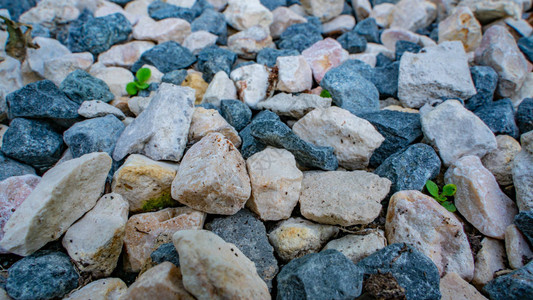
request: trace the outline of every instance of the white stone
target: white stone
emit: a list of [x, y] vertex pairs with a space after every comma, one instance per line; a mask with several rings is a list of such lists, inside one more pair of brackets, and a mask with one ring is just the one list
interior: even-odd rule
[[442, 295], [441, 300], [488, 300], [474, 287], [455, 273], [447, 273], [440, 281], [440, 291]]
[[520, 143], [510, 136], [506, 135], [498, 135], [496, 138], [498, 148], [488, 153], [482, 157], [482, 164], [492, 173], [499, 184], [503, 186], [510, 185], [513, 183], [512, 176], [513, 161], [516, 155], [520, 152], [521, 148]]
[[463, 156], [468, 155], [476, 155], [481, 157], [497, 148], [497, 142], [495, 136], [487, 125], [473, 113], [465, 108], [461, 103], [456, 100], [447, 100], [432, 110], [421, 115], [422, 130], [426, 139], [436, 147], [443, 162], [447, 166]]
[[367, 64], [372, 67], [376, 67], [375, 66], [377, 62], [377, 54], [373, 53], [372, 54], [368, 53], [357, 53], [355, 54], [351, 54], [349, 55], [349, 59], [352, 59], [359, 60]]
[[303, 174], [296, 166], [296, 162], [294, 156], [287, 150], [268, 147], [266, 149], [255, 154], [248, 158], [246, 162], [248, 171], [250, 177], [252, 192], [251, 197], [245, 205], [259, 216], [262, 220], [275, 221], [289, 218], [294, 208], [298, 202]]
[[203, 98], [202, 103], [209, 103], [219, 107], [221, 100], [230, 99], [237, 99], [237, 91], [234, 82], [228, 77], [227, 73], [223, 71], [218, 71], [213, 78], [204, 94]]
[[257, 104], [259, 109], [267, 109], [272, 111], [281, 116], [287, 116], [299, 119], [316, 108], [326, 109], [331, 106], [332, 99], [318, 96], [318, 95], [302, 93], [298, 95], [284, 93], [280, 93]]
[[40, 182], [33, 191], [14, 213], [4, 227], [5, 235], [0, 242], [0, 246], [12, 253], [23, 256], [31, 254], [49, 242], [57, 239], [77, 220], [93, 207], [103, 191], [106, 177], [111, 167], [112, 160], [107, 153], [99, 152], [94, 152], [63, 163], [51, 169], [44, 174]]
[[23, 87], [23, 82], [21, 70], [21, 63], [17, 59], [7, 56], [4, 61], [0, 62], [0, 87], [5, 91], [6, 95]]
[[116, 267], [122, 248], [126, 222], [128, 217], [129, 205], [119, 194], [111, 193], [103, 196], [91, 210], [69, 228], [62, 240], [62, 244], [77, 267], [82, 272], [89, 273], [96, 278], [109, 276]]
[[512, 172], [513, 182], [515, 187], [516, 195], [516, 202], [518, 207], [520, 211], [525, 211], [533, 209], [533, 153], [529, 152], [524, 149], [526, 146], [515, 156], [513, 163]]
[[476, 256], [474, 277], [472, 281], [472, 284], [480, 289], [482, 287], [494, 278], [494, 273], [498, 271], [506, 269], [504, 261], [506, 254], [502, 241], [486, 237], [481, 242], [481, 248]]
[[144, 52], [154, 47], [154, 43], [146, 41], [134, 41], [123, 44], [115, 45], [108, 50], [102, 53], [98, 57], [98, 62], [99, 62], [107, 66], [117, 66], [121, 67], [130, 68], [141, 56]]
[[231, 215], [243, 208], [251, 193], [250, 180], [247, 173], [244, 159], [234, 145], [220, 133], [210, 133], [201, 140], [192, 146], [183, 157], [177, 175], [172, 184], [172, 198], [194, 209], [213, 214]]
[[326, 23], [322, 24], [322, 33], [325, 35], [335, 35], [344, 33], [349, 31], [354, 28], [356, 22], [354, 17], [350, 15], [341, 15]]
[[533, 259], [533, 252], [530, 247], [527, 240], [517, 227], [513, 223], [507, 227], [505, 234], [505, 246], [508, 259], [510, 267], [514, 269], [518, 269], [522, 267], [529, 261]]
[[315, 43], [308, 48], [302, 51], [302, 55], [306, 60], [312, 69], [314, 78], [319, 84], [327, 71], [340, 65], [349, 58], [349, 52], [345, 50], [339, 42], [331, 38], [326, 38]]
[[127, 103], [129, 110], [136, 116], [138, 116], [143, 111], [147, 108], [150, 103], [152, 98], [150, 97], [142, 97], [139, 96], [135, 97], [131, 97]]
[[523, 100], [527, 98], [533, 98], [533, 73], [529, 72], [528, 72], [521, 88], [515, 93], [511, 96], [511, 101], [512, 99], [514, 109], [516, 110]]
[[93, 63], [93, 55], [87, 51], [82, 53], [77, 53], [67, 54], [48, 60], [44, 62], [44, 75], [43, 77], [50, 80], [59, 86], [62, 81], [72, 72], [78, 69], [87, 70]]
[[391, 184], [391, 181], [369, 172], [363, 171], [354, 171], [350, 172], [342, 171], [331, 171], [327, 172], [319, 171], [309, 171], [304, 173], [299, 201], [301, 214], [306, 218], [319, 223], [335, 225], [348, 226], [359, 224], [369, 224], [377, 217], [381, 211], [382, 206], [380, 202], [388, 195]]
[[366, 49], [364, 53], [367, 54], [375, 54], [376, 56], [381, 53], [382, 54], [389, 58], [394, 59], [395, 59], [395, 53], [388, 48], [383, 45], [374, 43], [367, 43], [367, 45]]
[[340, 166], [350, 170], [366, 168], [373, 153], [382, 143], [385, 139], [374, 127], [371, 123], [364, 119], [358, 117], [346, 110], [335, 106], [324, 109], [316, 109], [307, 114], [292, 126], [294, 133], [304, 140], [316, 145], [333, 147]]
[[197, 1], [198, 0], [166, 0], [167, 3], [180, 7], [188, 8], [192, 8]]
[[355, 12], [356, 18], [357, 16], [357, 21], [361, 22], [363, 20], [367, 18], [371, 15], [372, 11], [372, 6], [369, 0], [352, 0], [352, 6]]
[[467, 6], [460, 6], [448, 17], [439, 23], [438, 28], [438, 39], [439, 43], [456, 40], [461, 41], [467, 52], [475, 50], [481, 42], [482, 36], [482, 31], [481, 24], [476, 20], [472, 11]]
[[138, 22], [136, 26], [133, 27], [133, 38], [137, 40], [147, 40], [156, 42], [160, 44], [167, 41], [175, 41], [182, 44], [187, 36], [191, 33], [191, 26], [187, 21], [177, 18], [167, 18], [159, 21], [155, 21], [149, 17], [142, 17]]
[[218, 36], [206, 31], [200, 30], [202, 31], [197, 31], [193, 32], [186, 37], [183, 43], [183, 47], [187, 48], [190, 51], [195, 55], [197, 55], [203, 49], [211, 45], [215, 45], [218, 38]]
[[522, 5], [518, 4], [517, 1], [501, 0], [463, 0], [458, 4], [468, 6], [474, 13], [476, 17], [481, 23], [485, 24], [491, 21], [505, 17], [510, 16], [519, 19], [522, 13]]
[[117, 278], [106, 278], [94, 281], [75, 291], [63, 299], [66, 300], [94, 300], [98, 299], [105, 300], [118, 300], [122, 299], [126, 292], [127, 286], [121, 279]]
[[320, 18], [322, 22], [330, 20], [341, 14], [344, 7], [344, 1], [340, 0], [300, 0], [301, 4], [305, 10], [309, 14]]
[[291, 218], [278, 223], [274, 230], [267, 235], [278, 256], [285, 261], [289, 261], [295, 258], [301, 257], [307, 254], [319, 252], [323, 245], [340, 230], [336, 226], [317, 224], [301, 218]]
[[237, 88], [239, 99], [248, 105], [251, 109], [257, 109], [257, 104], [267, 97], [267, 90], [269, 86], [269, 80], [270, 72], [263, 64], [250, 64], [234, 70], [230, 73], [230, 77], [234, 82]]
[[192, 144], [199, 141], [210, 133], [218, 132], [222, 134], [233, 143], [236, 148], [240, 147], [242, 141], [238, 133], [220, 114], [216, 109], [206, 109], [202, 107], [196, 107], [193, 114], [190, 126], [188, 138], [189, 143]]
[[412, 42], [420, 45], [421, 36], [413, 32], [404, 29], [398, 28], [391, 28], [389, 29], [385, 29], [380, 36], [382, 44], [393, 53], [395, 53], [396, 42], [400, 40]]
[[27, 53], [26, 60], [31, 70], [43, 77], [45, 76], [44, 71], [44, 66], [45, 62], [53, 59], [58, 58], [71, 53], [69, 49], [65, 46], [55, 39], [43, 37], [37, 37], [33, 39], [34, 43], [39, 45], [39, 49], [28, 48]]
[[134, 77], [130, 70], [120, 67], [111, 67], [95, 68], [91, 67], [89, 73], [93, 76], [104, 81], [108, 86], [111, 92], [118, 98], [129, 95], [126, 90], [126, 85], [130, 82], [134, 81]]
[[467, 57], [462, 44], [456, 40], [452, 42], [445, 42], [436, 47], [425, 48], [418, 54], [407, 52], [401, 57], [398, 84], [398, 97], [404, 107], [417, 108], [422, 106], [426, 103], [430, 103], [441, 99], [442, 97], [453, 98], [467, 99], [476, 94], [476, 90], [471, 77]]
[[276, 39], [280, 37], [283, 32], [290, 26], [294, 24], [302, 23], [306, 23], [307, 19], [296, 13], [292, 10], [284, 6], [280, 6], [271, 12], [273, 16], [273, 21], [270, 26], [270, 30], [272, 38]]
[[533, 34], [533, 26], [523, 19], [516, 20], [516, 19], [512, 17], [509, 17], [504, 20], [506, 25], [507, 25], [513, 29], [517, 32], [523, 37], [527, 37]]
[[205, 230], [183, 230], [174, 234], [172, 239], [180, 258], [180, 266], [183, 277], [183, 284], [188, 291], [198, 299], [271, 299], [267, 285], [259, 276], [254, 263], [241, 252], [234, 244], [228, 243], [212, 232]]
[[162, 79], [162, 77], [165, 75], [160, 71], [156, 68], [157, 67], [150, 65], [146, 64], [141, 67], [143, 68], [149, 68], [151, 71], [151, 76], [147, 83], [161, 83]]
[[108, 1], [102, 0], [98, 0], [100, 1], [94, 1], [97, 2], [97, 7], [95, 11], [94, 12], [94, 17], [101, 17], [113, 14], [115, 13], [119, 13], [125, 16], [131, 24], [133, 26], [136, 24], [141, 16], [132, 14], [127, 12], [119, 5], [115, 3]]
[[350, 234], [338, 239], [328, 242], [322, 251], [329, 249], [335, 249], [342, 253], [354, 263], [357, 263], [364, 258], [385, 247], [387, 243], [384, 232], [379, 229], [365, 232], [363, 235], [358, 235]]
[[276, 89], [283, 92], [294, 93], [301, 92], [311, 89], [313, 84], [313, 77], [311, 69], [304, 57], [300, 55], [301, 56], [291, 56], [277, 57], [276, 61], [276, 65], [278, 68], [278, 81]]
[[431, 24], [437, 18], [437, 6], [432, 2], [424, 0], [401, 0], [396, 4], [392, 14], [392, 19], [390, 27], [402, 28], [413, 32], [425, 28]]
[[163, 160], [180, 161], [186, 146], [188, 133], [194, 105], [194, 90], [187, 87], [181, 87], [166, 83], [162, 83], [148, 106], [123, 132], [117, 142], [113, 155], [115, 160], [122, 160], [127, 154], [134, 153], [138, 153], [143, 154], [155, 160]]
[[257, 0], [249, 0], [245, 1], [239, 0], [229, 0], [227, 7], [223, 13], [226, 19], [226, 22], [234, 28], [241, 31], [257, 25], [267, 28], [272, 24], [273, 18], [272, 13]]
[[395, 5], [390, 3], [383, 3], [373, 7], [372, 12], [371, 12], [369, 17], [375, 19], [378, 26], [385, 28], [389, 28], [391, 20], [395, 7]]
[[454, 199], [455, 205], [464, 218], [483, 234], [496, 239], [503, 239], [506, 227], [513, 223], [514, 217], [518, 212], [515, 203], [506, 195], [501, 190], [493, 175], [482, 165], [480, 160], [477, 156], [469, 155], [458, 160], [445, 172], [445, 184], [454, 184], [458, 187]]
[[79, 17], [81, 10], [77, 7], [78, 1], [76, 0], [42, 0], [34, 7], [23, 13], [19, 18], [19, 22], [26, 23], [36, 23], [38, 24], [52, 26], [56, 24], [63, 24], [75, 20]]
[[259, 51], [265, 48], [274, 48], [274, 44], [270, 35], [268, 27], [264, 27], [257, 25], [244, 30], [232, 35], [228, 39], [228, 49], [239, 55], [239, 57], [247, 59], [254, 59]]
[[84, 101], [80, 106], [77, 113], [86, 118], [93, 118], [102, 117], [111, 114], [117, 117], [118, 119], [123, 120], [126, 118], [123, 112], [117, 108], [102, 101], [98, 100], [94, 100], [90, 101]]
[[407, 243], [412, 245], [431, 259], [437, 267], [441, 276], [450, 272], [455, 272], [467, 281], [471, 280], [474, 274], [474, 261], [467, 236], [459, 219], [432, 198], [417, 191], [401, 191], [394, 194], [390, 200], [387, 212], [385, 227], [387, 239], [390, 244], [397, 243]]

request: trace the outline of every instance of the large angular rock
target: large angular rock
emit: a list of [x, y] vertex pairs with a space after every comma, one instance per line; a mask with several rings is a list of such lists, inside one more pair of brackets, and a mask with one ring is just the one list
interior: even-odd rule
[[314, 79], [319, 83], [320, 83], [326, 73], [332, 68], [337, 67], [347, 60], [349, 53], [345, 50], [343, 48], [339, 42], [331, 38], [327, 38], [317, 42], [302, 52], [302, 55], [312, 69]]
[[226, 242], [215, 234], [205, 230], [185, 230], [175, 233], [172, 239], [180, 257], [180, 266], [183, 277], [183, 283], [186, 289], [198, 299], [212, 299], [216, 297], [231, 299], [270, 299], [270, 295], [266, 284], [257, 273], [254, 263], [248, 258], [234, 245]]
[[482, 36], [481, 24], [478, 22], [473, 13], [467, 6], [459, 6], [452, 14], [438, 24], [438, 39], [439, 43], [457, 40], [461, 41], [464, 47], [466, 52], [473, 51], [478, 47], [481, 42]]
[[484, 296], [471, 285], [457, 274], [455, 273], [448, 273], [440, 279], [440, 291], [442, 295], [441, 300], [488, 300]]
[[78, 104], [80, 104], [85, 101], [94, 100], [100, 100], [106, 102], [113, 100], [115, 96], [111, 92], [107, 84], [102, 80], [94, 77], [85, 71], [81, 70], [76, 70], [69, 74], [61, 83], [59, 87], [70, 99]]
[[51, 81], [58, 86], [59, 86], [64, 79], [71, 73], [77, 70], [87, 70], [91, 67], [94, 62], [94, 59], [92, 54], [88, 52], [84, 52], [78, 53], [67, 54], [44, 62], [44, 78]]
[[273, 21], [269, 28], [272, 36], [275, 39], [279, 38], [284, 31], [291, 25], [301, 23], [306, 23], [308, 20], [287, 7], [281, 6], [273, 10], [272, 9]]
[[402, 57], [400, 64], [398, 95], [399, 99], [405, 107], [418, 108], [428, 103], [439, 100], [443, 97], [450, 98], [468, 99], [477, 93], [473, 84], [468, 64], [468, 59], [466, 55], [462, 44], [456, 40], [452, 42], [445, 42], [436, 47], [431, 47], [425, 48], [425, 51], [417, 54], [411, 53], [405, 53]]
[[63, 299], [68, 300], [91, 300], [92, 298], [114, 300], [118, 300], [122, 298], [125, 294], [127, 289], [127, 285], [119, 278], [106, 278], [97, 280], [90, 283], [80, 289], [75, 291]]
[[270, 110], [280, 116], [286, 116], [298, 119], [302, 118], [305, 115], [316, 108], [326, 109], [331, 106], [331, 98], [326, 98], [318, 96], [318, 95], [302, 93], [298, 95], [284, 93], [280, 93], [263, 101], [258, 104], [258, 108]]
[[191, 25], [185, 20], [177, 18], [169, 18], [158, 21], [155, 21], [149, 17], [141, 17], [133, 30], [133, 38], [136, 40], [146, 40], [153, 41], [159, 44], [168, 41], [175, 41], [182, 44], [187, 36], [191, 34]]
[[369, 230], [362, 235], [350, 234], [338, 239], [328, 242], [322, 251], [329, 249], [335, 249], [342, 253], [354, 263], [358, 262], [364, 258], [385, 247], [387, 243], [387, 240], [383, 231], [379, 229], [375, 230]]
[[503, 239], [505, 234], [505, 230], [507, 226], [513, 223], [514, 216], [518, 213], [517, 207], [513, 201], [502, 192], [493, 175], [482, 165], [480, 159], [476, 156], [470, 155], [457, 160], [448, 170], [445, 175], [445, 180], [446, 184], [452, 183], [457, 186], [457, 191], [454, 198], [455, 204], [459, 212], [475, 227], [484, 235], [498, 239]]
[[129, 204], [118, 194], [111, 193], [103, 196], [91, 210], [69, 228], [62, 239], [62, 243], [80, 272], [88, 273], [96, 278], [109, 276], [112, 273], [116, 266], [122, 249]]
[[316, 109], [307, 114], [293, 125], [293, 130], [295, 134], [306, 141], [319, 146], [324, 146], [333, 147], [340, 166], [349, 170], [360, 169], [364, 169], [368, 164], [374, 150], [378, 148], [384, 140], [383, 136], [376, 130], [372, 124], [364, 119], [358, 117], [346, 110], [338, 107], [330, 107], [325, 109]]
[[303, 56], [282, 56], [277, 58], [276, 66], [278, 67], [278, 81], [276, 87], [276, 89], [283, 92], [294, 93], [306, 91], [311, 89], [313, 84], [313, 77], [311, 68]]
[[390, 26], [392, 28], [400, 28], [415, 32], [416, 31], [427, 27], [434, 21], [437, 16], [437, 6], [430, 1], [422, 0], [402, 0], [395, 4], [395, 7], [392, 12], [392, 20]]
[[242, 31], [257, 25], [268, 28], [273, 21], [273, 14], [257, 0], [242, 1], [238, 0], [229, 0], [228, 5], [224, 12], [224, 15], [227, 23], [237, 30]]
[[460, 1], [460, 5], [468, 6], [474, 13], [476, 17], [481, 23], [486, 24], [497, 19], [503, 18], [509, 16], [519, 19], [521, 14], [521, 1], [492, 0], [464, 0]]
[[133, 64], [132, 71], [136, 72], [146, 64], [154, 66], [162, 73], [166, 73], [180, 69], [186, 68], [196, 62], [196, 57], [186, 48], [174, 41], [169, 41], [158, 45], [144, 52], [141, 56], [138, 61]]
[[222, 134], [233, 143], [236, 148], [240, 147], [241, 143], [241, 139], [239, 136], [237, 131], [221, 116], [217, 110], [213, 109], [206, 109], [202, 107], [196, 107], [193, 114], [189, 130], [188, 139], [189, 145], [197, 142], [210, 133], [218, 132]]
[[220, 102], [220, 114], [225, 118], [227, 122], [237, 130], [240, 131], [250, 123], [252, 116], [252, 112], [250, 108], [244, 103], [238, 100], [232, 99], [227, 99]]
[[465, 107], [470, 110], [474, 111], [478, 108], [491, 103], [493, 101], [494, 93], [498, 85], [498, 75], [494, 69], [488, 66], [472, 66], [470, 70], [473, 82], [478, 93], [465, 101]]
[[231, 215], [243, 208], [251, 193], [250, 180], [246, 171], [245, 161], [233, 144], [220, 133], [210, 133], [191, 147], [185, 155], [179, 167], [177, 175], [172, 184], [172, 198], [192, 208], [212, 214], [220, 214]]
[[111, 158], [106, 153], [98, 152], [85, 155], [79, 158], [65, 162], [51, 169], [44, 174], [41, 181], [11, 217], [4, 227], [5, 235], [0, 242], [0, 246], [12, 253], [25, 256], [34, 252], [49, 242], [59, 238], [73, 223], [94, 206], [104, 188], [105, 179], [111, 167]]
[[183, 154], [187, 141], [187, 137], [193, 112], [194, 96], [194, 90], [186, 87], [180, 87], [167, 83], [162, 83], [157, 92], [146, 109], [125, 129], [117, 142], [113, 156], [114, 160], [120, 160], [130, 153], [138, 153], [143, 154], [155, 160], [164, 160], [179, 161]]
[[474, 155], [481, 157], [497, 148], [497, 142], [495, 136], [487, 125], [473, 113], [464, 108], [460, 102], [456, 100], [448, 100], [438, 106], [434, 109], [422, 115], [421, 118], [422, 130], [426, 139], [436, 147], [445, 166], [448, 166], [460, 158], [467, 155]]
[[463, 229], [463, 225], [455, 215], [447, 210], [435, 200], [417, 191], [400, 191], [392, 196], [388, 208], [385, 226], [388, 243], [409, 243], [430, 258], [435, 264], [442, 275], [451, 272], [456, 273], [469, 282], [474, 276], [474, 261], [467, 236]]
[[220, 106], [222, 100], [227, 99], [237, 99], [237, 91], [234, 83], [229, 77], [227, 73], [223, 71], [218, 71], [215, 75], [211, 81], [203, 96], [202, 103], [210, 103], [218, 107]]
[[492, 130], [495, 135], [509, 135], [516, 139], [519, 139], [519, 129], [515, 120], [515, 111], [512, 103], [510, 99], [503, 99], [486, 104], [473, 112]]

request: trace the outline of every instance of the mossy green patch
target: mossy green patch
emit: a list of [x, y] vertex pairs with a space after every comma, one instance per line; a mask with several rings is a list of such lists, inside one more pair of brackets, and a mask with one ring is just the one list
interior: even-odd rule
[[170, 193], [166, 192], [168, 193], [164, 193], [159, 197], [147, 200], [143, 205], [142, 207], [142, 211], [146, 212], [151, 211], [156, 211], [164, 208], [176, 206], [177, 202], [171, 198], [171, 197]]

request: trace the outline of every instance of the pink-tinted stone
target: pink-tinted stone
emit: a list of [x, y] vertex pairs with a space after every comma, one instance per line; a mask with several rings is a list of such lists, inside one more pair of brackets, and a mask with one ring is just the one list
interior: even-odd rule
[[320, 82], [328, 70], [332, 68], [340, 65], [349, 58], [349, 53], [335, 40], [331, 38], [327, 38], [317, 42], [307, 49], [302, 52], [303, 56], [312, 69], [313, 75], [316, 81]]
[[[4, 234], [3, 228], [11, 216], [22, 202], [24, 201], [33, 190], [39, 182], [41, 178], [34, 175], [24, 175], [18, 176], [10, 177], [0, 182], [0, 240], [3, 238]], [[0, 254], [8, 253], [0, 246]]]

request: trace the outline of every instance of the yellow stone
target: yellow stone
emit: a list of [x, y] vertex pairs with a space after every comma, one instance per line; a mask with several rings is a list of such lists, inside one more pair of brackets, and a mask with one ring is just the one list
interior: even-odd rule
[[182, 83], [181, 86], [186, 86], [192, 88], [196, 91], [195, 97], [195, 104], [200, 104], [202, 101], [204, 95], [208, 87], [208, 83], [202, 78], [202, 73], [198, 72], [190, 72]]

